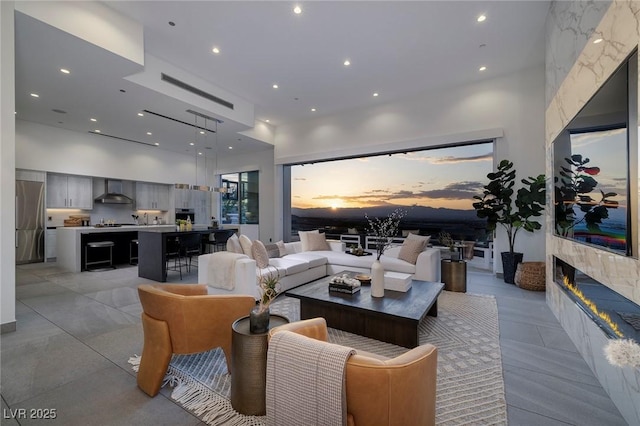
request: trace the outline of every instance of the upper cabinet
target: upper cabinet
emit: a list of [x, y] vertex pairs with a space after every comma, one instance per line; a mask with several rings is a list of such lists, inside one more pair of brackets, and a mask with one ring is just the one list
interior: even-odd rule
[[192, 195], [193, 190], [189, 189], [182, 189], [174, 188], [174, 198], [175, 208], [179, 209], [184, 208], [184, 209], [193, 208]]
[[170, 207], [169, 205], [170, 196], [169, 185], [138, 182], [136, 182], [136, 210], [155, 210], [168, 211]]
[[92, 177], [51, 174], [47, 174], [47, 208], [70, 208], [88, 210], [93, 209], [93, 192]]

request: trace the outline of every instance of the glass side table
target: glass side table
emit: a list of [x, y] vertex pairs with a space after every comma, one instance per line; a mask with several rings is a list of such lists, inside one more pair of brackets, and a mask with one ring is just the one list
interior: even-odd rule
[[[231, 374], [231, 387], [230, 400], [233, 408], [241, 414], [258, 416], [266, 414], [266, 404], [265, 400], [268, 333], [250, 333], [249, 317], [247, 316], [235, 321], [232, 325], [232, 353], [230, 370]], [[281, 315], [270, 314], [269, 329], [289, 323], [289, 319]]]

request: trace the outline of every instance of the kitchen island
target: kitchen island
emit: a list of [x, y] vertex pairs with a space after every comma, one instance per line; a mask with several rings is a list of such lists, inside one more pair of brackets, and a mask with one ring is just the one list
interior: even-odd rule
[[208, 229], [204, 230], [176, 231], [174, 226], [172, 230], [160, 229], [145, 229], [138, 232], [139, 249], [138, 268], [138, 276], [160, 282], [165, 282], [167, 278], [167, 245], [170, 240], [185, 241], [191, 237], [195, 236], [199, 244], [202, 245], [203, 237], [208, 237], [212, 233], [218, 232], [215, 230]]
[[175, 231], [176, 225], [125, 225], [116, 227], [94, 227], [90, 226], [78, 227], [59, 227], [57, 230], [56, 247], [57, 245], [57, 265], [63, 269], [73, 272], [80, 272], [84, 270], [84, 248], [87, 242], [103, 241], [105, 240], [114, 241], [115, 245], [113, 249], [114, 264], [118, 264], [129, 263], [129, 241], [137, 238], [138, 232], [142, 230]]

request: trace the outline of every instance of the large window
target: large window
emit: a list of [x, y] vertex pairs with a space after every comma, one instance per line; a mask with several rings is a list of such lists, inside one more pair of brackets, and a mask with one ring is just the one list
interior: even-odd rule
[[252, 171], [252, 172], [232, 173], [222, 175], [222, 185], [227, 191], [221, 195], [221, 224], [259, 224], [259, 171]]
[[486, 221], [478, 218], [472, 206], [474, 195], [480, 195], [488, 173], [493, 170], [493, 140], [451, 147], [337, 160], [308, 164], [290, 165], [284, 175], [290, 174], [290, 225], [285, 221], [285, 236], [288, 228], [293, 236], [300, 230], [322, 229], [333, 238], [345, 233], [366, 233], [365, 213], [370, 217], [383, 217], [398, 207], [409, 211], [401, 224], [403, 230], [419, 230], [421, 234], [436, 236], [442, 231], [448, 232], [456, 239], [484, 242], [491, 237], [486, 230]]

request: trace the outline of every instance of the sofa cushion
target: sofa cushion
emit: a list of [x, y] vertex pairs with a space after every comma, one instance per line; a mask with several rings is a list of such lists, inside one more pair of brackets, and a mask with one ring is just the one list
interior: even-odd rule
[[234, 233], [227, 241], [226, 246], [228, 251], [239, 254], [244, 254], [237, 235]]
[[264, 245], [266, 246], [265, 247], [269, 258], [274, 258], [281, 257], [279, 248], [278, 247], [276, 243], [268, 243]]
[[251, 250], [252, 256], [256, 261], [257, 267], [261, 269], [266, 268], [269, 264], [269, 257], [265, 245], [259, 240], [254, 240], [252, 244]]
[[303, 253], [298, 253], [287, 255], [286, 256], [287, 259], [299, 259], [308, 262], [310, 268], [326, 265], [327, 261], [327, 257], [317, 253], [307, 252], [301, 252]]
[[286, 255], [287, 253], [287, 251], [284, 242], [281, 240], [275, 243], [279, 250], [279, 257], [282, 257]]
[[290, 259], [287, 257], [283, 258], [275, 258], [269, 259], [269, 265], [276, 267], [279, 270], [284, 270], [285, 275], [290, 275], [305, 271], [305, 270], [309, 269], [310, 266], [308, 262], [302, 259]]
[[311, 231], [298, 231], [298, 234], [300, 238], [300, 240], [302, 244], [302, 251], [309, 251], [309, 247], [308, 236], [311, 234], [319, 234], [319, 230], [313, 230]]
[[251, 251], [252, 244], [252, 240], [251, 242], [250, 238], [245, 235], [240, 235], [239, 240], [243, 253], [244, 254], [248, 256], [252, 259], [253, 259], [252, 250]]
[[427, 244], [430, 238], [429, 236], [421, 236], [414, 234], [409, 234], [403, 243], [399, 253], [398, 258], [405, 261], [415, 265], [419, 254], [423, 251]]
[[331, 250], [330, 246], [326, 240], [326, 235], [323, 233], [313, 233], [307, 235], [307, 251], [320, 251]]

